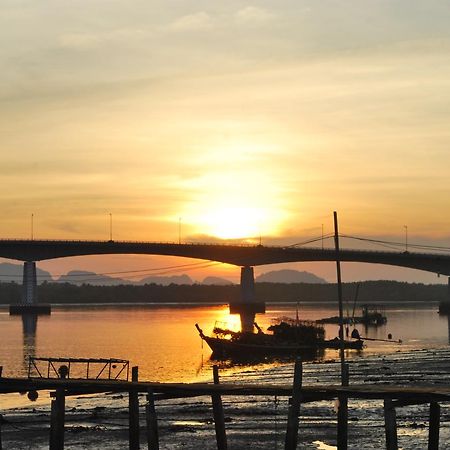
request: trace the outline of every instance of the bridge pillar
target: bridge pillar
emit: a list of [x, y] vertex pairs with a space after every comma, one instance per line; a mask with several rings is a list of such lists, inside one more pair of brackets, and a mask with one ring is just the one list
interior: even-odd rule
[[23, 283], [22, 304], [27, 305], [35, 305], [37, 302], [37, 286], [36, 267], [36, 263], [33, 261], [25, 261], [23, 269]]
[[47, 315], [51, 314], [51, 306], [47, 304], [38, 304], [37, 286], [36, 265], [35, 261], [24, 261], [23, 274], [22, 296], [20, 304], [10, 304], [10, 315]]
[[240, 301], [230, 303], [230, 314], [240, 314], [241, 322], [241, 330], [244, 332], [253, 332], [254, 322], [256, 313], [265, 313], [265, 303], [257, 301], [255, 292], [254, 269], [250, 266], [241, 267], [241, 276], [240, 287], [241, 285]]
[[448, 282], [447, 297], [446, 299], [441, 301], [439, 307], [439, 313], [444, 314], [450, 314], [450, 277], [448, 277]]

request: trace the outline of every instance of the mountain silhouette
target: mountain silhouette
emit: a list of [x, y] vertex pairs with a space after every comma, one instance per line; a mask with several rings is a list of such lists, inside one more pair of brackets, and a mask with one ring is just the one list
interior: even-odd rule
[[94, 272], [78, 270], [68, 271], [68, 273], [59, 277], [58, 282], [66, 282], [72, 284], [79, 285], [86, 284], [97, 285], [112, 286], [126, 284], [133, 284], [131, 281], [119, 278], [115, 278], [104, 275], [100, 275]]
[[219, 277], [211, 276], [207, 276], [209, 277], [205, 277], [201, 284], [204, 285], [223, 285], [221, 286], [227, 285], [231, 285], [235, 284], [231, 281], [227, 279]]
[[282, 270], [272, 271], [265, 273], [261, 274], [255, 278], [256, 282], [283, 283], [306, 283], [321, 284], [325, 284], [328, 282], [326, 280], [306, 271], [300, 271], [288, 269], [284, 269]]
[[[4, 263], [0, 263], [0, 282], [15, 282], [22, 285], [23, 275], [23, 264]], [[36, 268], [37, 281], [39, 285], [41, 283], [44, 281], [54, 281], [50, 273], [42, 269]]]

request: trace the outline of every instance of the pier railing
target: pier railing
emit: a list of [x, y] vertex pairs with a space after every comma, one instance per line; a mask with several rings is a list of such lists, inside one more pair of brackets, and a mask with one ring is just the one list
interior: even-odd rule
[[67, 379], [84, 379], [88, 380], [92, 379], [97, 380], [101, 379], [116, 380], [129, 380], [129, 361], [120, 359], [88, 358], [57, 358], [35, 357], [30, 356], [28, 367], [28, 378]]

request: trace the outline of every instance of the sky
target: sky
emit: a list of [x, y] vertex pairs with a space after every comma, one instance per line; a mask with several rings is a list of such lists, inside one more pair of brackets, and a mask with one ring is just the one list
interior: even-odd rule
[[[226, 1], [86, 0], [2, 0], [0, 15], [0, 209], [0, 237], [7, 238], [31, 237], [31, 214], [35, 239], [109, 239], [111, 215], [114, 240], [132, 240], [200, 242], [229, 239], [284, 245], [302, 241], [332, 231], [332, 211], [338, 211], [341, 231], [349, 235], [404, 242], [407, 225], [410, 242], [450, 246], [450, 186], [448, 172], [450, 165], [450, 2], [431, 0]], [[41, 267], [58, 274], [74, 268], [101, 272], [160, 267], [186, 261], [156, 257], [115, 256], [65, 259], [41, 263]], [[389, 278], [414, 281], [442, 282], [431, 273], [377, 266], [347, 264], [347, 280]], [[311, 271], [333, 281], [333, 267], [329, 264], [297, 264], [289, 267]], [[209, 274], [238, 277], [238, 269], [222, 265], [208, 270]]]

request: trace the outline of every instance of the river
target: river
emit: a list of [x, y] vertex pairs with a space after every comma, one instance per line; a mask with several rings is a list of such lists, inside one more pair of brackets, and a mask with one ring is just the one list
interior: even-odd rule
[[[238, 317], [228, 315], [228, 307], [224, 305], [135, 305], [93, 306], [55, 306], [51, 315], [23, 322], [21, 317], [10, 316], [6, 307], [0, 309], [0, 361], [4, 376], [27, 376], [29, 356], [46, 357], [111, 358], [125, 359], [138, 366], [141, 380], [164, 381], [211, 381], [211, 350], [202, 344], [193, 324], [197, 323], [209, 334], [216, 322], [227, 322], [238, 328]], [[389, 332], [394, 336], [391, 342], [368, 341], [363, 352], [347, 351], [350, 362], [352, 383], [445, 384], [449, 379], [449, 320], [437, 314], [437, 304], [422, 304], [386, 305], [387, 324], [377, 328], [359, 329], [361, 335], [377, 339], [387, 339]], [[98, 395], [67, 397], [65, 447], [72, 450], [121, 449], [128, 448], [127, 397], [123, 395], [96, 394]], [[262, 449], [282, 448], [287, 410], [287, 399], [267, 398], [236, 398], [231, 396], [224, 399], [230, 450], [257, 446]], [[157, 402], [161, 449], [173, 450], [178, 449], [214, 448], [214, 428], [211, 424], [210, 397]], [[2, 432], [4, 445], [11, 450], [42, 450], [48, 448], [50, 402], [48, 393], [41, 392], [36, 402], [31, 403], [24, 394], [2, 394], [1, 412], [5, 421]], [[381, 401], [352, 400], [350, 407], [349, 449], [378, 449], [384, 446], [384, 425]], [[314, 402], [303, 405], [299, 437], [300, 449], [335, 449], [336, 417], [332, 402]], [[220, 377], [225, 382], [292, 383], [293, 362], [266, 360], [257, 364], [243, 365], [228, 361], [221, 362]], [[428, 410], [426, 405], [398, 409], [399, 445], [404, 448], [426, 449]], [[338, 351], [327, 350], [319, 363], [305, 363], [304, 368], [304, 384], [336, 384], [339, 380]], [[301, 303], [298, 317], [311, 320], [337, 315], [337, 305]], [[268, 304], [266, 315], [257, 315], [257, 321], [262, 328], [267, 328], [273, 318], [296, 315], [296, 305]], [[442, 403], [441, 441], [444, 445], [450, 441], [449, 406]], [[326, 338], [333, 338], [338, 332], [337, 325], [326, 325]], [[141, 407], [141, 445], [145, 446], [145, 418]], [[145, 405], [145, 398], [141, 397], [141, 406]]]
[[[19, 316], [9, 316], [7, 308], [0, 309], [0, 363], [3, 367], [3, 376], [27, 376], [29, 356], [46, 357], [99, 358], [117, 358], [129, 360], [131, 365], [139, 366], [140, 379], [159, 381], [199, 381], [210, 376], [207, 370], [211, 351], [202, 343], [193, 324], [198, 323], [206, 334], [210, 333], [216, 322], [225, 322], [237, 330], [239, 326], [239, 316], [229, 316], [227, 305], [119, 305], [94, 305], [90, 306], [54, 306], [51, 316], [40, 316], [36, 322], [25, 323]], [[437, 315], [437, 304], [407, 304], [400, 306], [386, 305], [387, 324], [380, 327], [358, 328], [362, 336], [386, 340], [390, 332], [393, 336], [392, 342], [368, 341], [363, 354], [389, 353], [414, 349], [443, 347], [449, 344], [449, 326], [447, 318]], [[293, 304], [268, 304], [266, 314], [257, 315], [256, 321], [264, 329], [270, 325], [272, 319], [282, 316], [295, 317], [297, 305]], [[313, 320], [338, 314], [336, 305], [306, 303], [299, 306], [299, 318]], [[332, 338], [338, 335], [338, 325], [326, 325], [326, 338]], [[337, 357], [337, 351], [328, 350], [322, 358], [328, 359]], [[244, 370], [241, 366], [232, 368], [228, 365], [229, 370]], [[349, 350], [348, 357], [353, 357], [353, 353]], [[397, 344], [400, 338], [403, 344]]]

